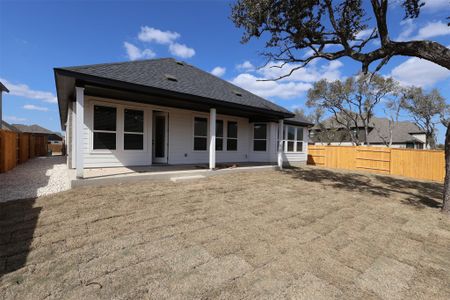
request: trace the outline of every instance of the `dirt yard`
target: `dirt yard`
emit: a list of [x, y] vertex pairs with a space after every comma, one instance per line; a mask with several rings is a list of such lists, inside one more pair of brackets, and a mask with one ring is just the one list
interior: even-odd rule
[[281, 172], [271, 171], [223, 175], [187, 182], [139, 182], [135, 184], [80, 188], [40, 198], [0, 204], [0, 299], [113, 299], [210, 298], [233, 299], [249, 298], [346, 299], [450, 299], [450, 219], [439, 213], [441, 185], [382, 176], [331, 171], [318, 168], [302, 168]]

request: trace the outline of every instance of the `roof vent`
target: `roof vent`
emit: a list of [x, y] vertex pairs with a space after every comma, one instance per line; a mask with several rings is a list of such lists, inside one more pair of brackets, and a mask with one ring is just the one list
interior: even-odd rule
[[233, 93], [237, 96], [242, 97], [242, 93], [238, 92], [240, 91], [233, 90]]
[[165, 75], [166, 79], [170, 81], [176, 82], [178, 81], [176, 77], [172, 75], [166, 74]]
[[183, 66], [184, 66], [184, 63], [180, 61], [176, 61], [176, 64]]

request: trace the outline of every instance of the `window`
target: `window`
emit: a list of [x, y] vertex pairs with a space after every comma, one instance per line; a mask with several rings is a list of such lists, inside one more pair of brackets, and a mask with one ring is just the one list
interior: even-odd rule
[[117, 109], [114, 107], [100, 106], [94, 105], [93, 146], [94, 150], [100, 149], [115, 150], [116, 148], [116, 131]]
[[194, 150], [199, 151], [203, 151], [207, 150], [207, 119], [205, 118], [195, 117], [194, 122]]
[[285, 142], [285, 151], [288, 152], [303, 152], [303, 127], [298, 127], [287, 125], [286, 125], [284, 130]]
[[224, 125], [223, 127], [224, 122], [221, 120], [216, 120], [216, 150], [218, 151], [222, 151], [223, 149], [223, 135]]
[[144, 112], [140, 110], [124, 109], [124, 150], [144, 150]]
[[228, 121], [227, 124], [227, 151], [237, 151], [237, 144], [238, 140], [237, 137], [238, 137], [237, 133], [238, 127], [237, 122], [232, 121]]
[[256, 151], [266, 151], [267, 145], [267, 124], [261, 123], [255, 123], [254, 126], [254, 131], [253, 140], [254, 138], [253, 145], [253, 150]]

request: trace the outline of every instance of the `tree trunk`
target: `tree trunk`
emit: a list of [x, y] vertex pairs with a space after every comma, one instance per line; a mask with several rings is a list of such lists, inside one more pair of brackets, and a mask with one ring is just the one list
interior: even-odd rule
[[445, 143], [445, 172], [446, 170], [445, 176], [444, 187], [442, 212], [447, 214], [450, 215], [450, 122], [447, 126], [446, 132]]

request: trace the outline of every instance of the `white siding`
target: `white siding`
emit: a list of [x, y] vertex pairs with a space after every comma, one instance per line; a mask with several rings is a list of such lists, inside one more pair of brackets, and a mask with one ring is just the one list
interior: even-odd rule
[[[193, 151], [193, 121], [196, 116], [204, 117], [209, 119], [209, 114], [200, 112], [128, 102], [85, 96], [85, 121], [83, 141], [84, 147], [84, 162], [86, 168], [99, 167], [131, 166], [152, 165], [152, 111], [168, 111], [169, 136], [168, 145], [168, 164], [185, 164], [208, 163], [209, 157], [208, 151]], [[233, 162], [277, 162], [277, 149], [278, 123], [268, 123], [268, 131], [267, 152], [253, 152], [253, 124], [246, 118], [222, 115], [218, 114], [217, 120], [224, 120], [224, 150], [216, 152], [216, 163]], [[94, 104], [117, 107], [117, 118], [116, 150], [112, 151], [106, 150], [93, 150], [93, 108]], [[144, 128], [144, 151], [128, 150], [123, 150], [123, 108], [131, 108], [144, 110], [145, 121]], [[226, 128], [227, 121], [236, 121], [238, 125], [238, 151], [226, 151]], [[76, 117], [72, 117], [73, 123]]]

